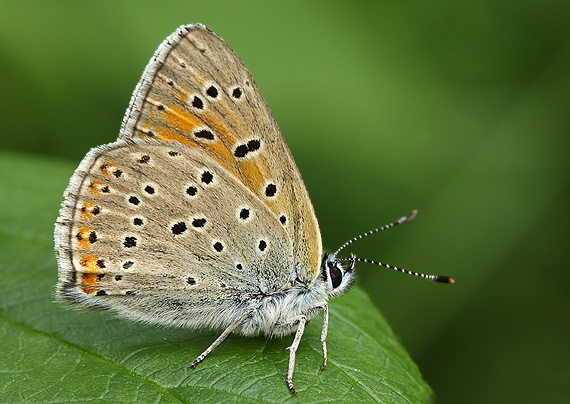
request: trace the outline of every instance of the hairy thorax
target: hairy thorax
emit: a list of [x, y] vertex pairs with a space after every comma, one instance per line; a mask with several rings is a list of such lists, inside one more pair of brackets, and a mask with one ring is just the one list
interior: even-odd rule
[[304, 316], [310, 321], [326, 304], [326, 299], [325, 295], [315, 288], [308, 289], [292, 288], [290, 290], [270, 295], [263, 297], [250, 318], [244, 321], [239, 333], [246, 336], [266, 335], [272, 337], [279, 337], [293, 333], [297, 328], [299, 319]]

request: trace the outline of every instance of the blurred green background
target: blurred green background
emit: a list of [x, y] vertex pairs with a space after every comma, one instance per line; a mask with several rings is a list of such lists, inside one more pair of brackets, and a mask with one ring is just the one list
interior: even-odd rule
[[333, 250], [349, 238], [418, 209], [420, 214], [413, 223], [359, 242], [346, 251], [416, 271], [454, 276], [455, 286], [434, 284], [361, 263], [358, 283], [369, 293], [434, 389], [440, 403], [570, 403], [569, 239], [570, 51], [570, 2], [484, 0], [477, 2], [345, 2], [187, 1], [165, 2], [106, 1], [90, 2], [2, 2], [0, 19], [2, 150], [77, 164], [89, 148], [115, 140], [131, 94], [145, 66], [159, 43], [179, 25], [201, 21], [225, 39], [249, 67], [277, 120], [302, 173], [317, 213], [326, 249]]

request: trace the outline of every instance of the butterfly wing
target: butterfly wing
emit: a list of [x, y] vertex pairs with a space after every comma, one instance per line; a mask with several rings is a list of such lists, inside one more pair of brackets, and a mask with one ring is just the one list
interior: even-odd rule
[[56, 244], [60, 269], [59, 295], [84, 305], [114, 309], [133, 319], [196, 327], [205, 325], [226, 327], [235, 319], [236, 313], [245, 312], [256, 300], [285, 287], [290, 280], [293, 261], [291, 241], [271, 210], [248, 188], [214, 158], [197, 148], [158, 142], [121, 141], [92, 150], [83, 161], [72, 178], [56, 229]]
[[208, 155], [256, 195], [273, 214], [271, 225], [282, 224], [291, 242], [294, 262], [289, 271], [297, 271], [298, 278], [304, 282], [312, 282], [318, 275], [322, 250], [321, 237], [314, 211], [299, 171], [274, 119], [250, 73], [236, 54], [223, 40], [204, 26], [198, 24], [181, 27], [163, 42], [147, 67], [136, 89], [124, 119], [120, 139], [131, 140], [157, 140], [161, 142], [182, 144]]

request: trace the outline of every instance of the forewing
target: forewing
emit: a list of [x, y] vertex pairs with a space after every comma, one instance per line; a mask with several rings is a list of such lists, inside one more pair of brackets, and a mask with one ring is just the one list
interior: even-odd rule
[[251, 75], [240, 59], [222, 39], [202, 25], [182, 26], [163, 42], [147, 67], [135, 92], [124, 120], [120, 139], [153, 139], [162, 142], [183, 144], [213, 158], [230, 174], [254, 193], [272, 212], [275, 220], [283, 224], [292, 243], [291, 253], [295, 258], [295, 267], [302, 281], [311, 281], [316, 278], [321, 256], [321, 237], [314, 211], [300, 174], [275, 121]]

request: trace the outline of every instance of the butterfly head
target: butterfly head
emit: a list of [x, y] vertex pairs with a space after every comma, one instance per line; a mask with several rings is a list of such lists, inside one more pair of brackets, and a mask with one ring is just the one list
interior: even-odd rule
[[353, 255], [348, 261], [348, 265], [342, 262], [347, 259], [340, 259], [334, 254], [325, 253], [322, 260], [321, 267], [321, 274], [320, 279], [329, 297], [337, 296], [345, 292], [350, 286], [354, 278], [355, 272], [355, 263], [356, 261]]

